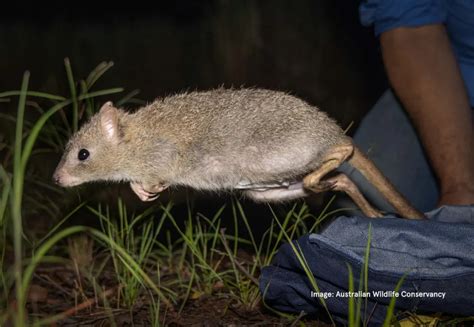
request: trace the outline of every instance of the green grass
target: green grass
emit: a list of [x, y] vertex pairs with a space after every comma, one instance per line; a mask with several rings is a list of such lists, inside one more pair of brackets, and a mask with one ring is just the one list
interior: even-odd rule
[[[124, 306], [131, 307], [135, 303], [142, 288], [148, 287], [154, 291], [159, 296], [161, 301], [166, 302], [175, 302], [176, 293], [164, 287], [160, 287], [148, 277], [150, 276], [141, 268], [149, 265], [152, 267], [158, 263], [151, 258], [153, 253], [152, 251], [158, 235], [161, 231], [163, 225], [164, 219], [152, 219], [151, 215], [156, 208], [151, 207], [140, 214], [128, 216], [126, 207], [120, 199], [118, 201], [118, 221], [112, 219], [107, 208], [105, 214], [102, 211], [100, 206], [97, 210], [91, 207], [88, 208], [99, 218], [101, 225], [101, 231], [91, 229], [91, 233], [98, 241], [103, 243], [104, 247], [110, 250], [110, 257], [113, 263]], [[154, 226], [155, 221], [157, 222], [157, 226]]]
[[[28, 92], [28, 87], [30, 76], [29, 72], [25, 72], [19, 92], [15, 91], [4, 92], [0, 93], [0, 98], [8, 97], [14, 95], [19, 95], [17, 113], [13, 120], [16, 122], [13, 145], [7, 148], [13, 160], [2, 163], [0, 171], [2, 194], [0, 201], [0, 225], [2, 236], [1, 277], [4, 294], [8, 294], [9, 284], [5, 264], [5, 250], [8, 246], [6, 231], [10, 222], [12, 230], [14, 259], [13, 266], [14, 286], [16, 302], [15, 325], [20, 327], [25, 325], [25, 306], [29, 283], [35, 266], [45, 254], [43, 251], [48, 250], [55, 244], [50, 240], [61, 240], [70, 229], [63, 230], [53, 235], [38, 248], [34, 250], [34, 255], [29, 259], [30, 263], [23, 272], [24, 258], [24, 241], [28, 240], [23, 232], [24, 194], [24, 186], [27, 175], [27, 165], [32, 155], [36, 141], [42, 137], [47, 129], [45, 125], [54, 114], [72, 103], [73, 107], [73, 126], [77, 125], [79, 101], [102, 95], [107, 95], [123, 91], [119, 88], [97, 91], [89, 93], [83, 92], [78, 98], [72, 89], [74, 86], [70, 78], [72, 96], [72, 100], [67, 100], [62, 97], [40, 92]], [[25, 130], [25, 120], [26, 100], [28, 95], [47, 99], [56, 103], [41, 114], [36, 121], [28, 124], [30, 130]], [[68, 77], [71, 77], [69, 61], [65, 60]], [[61, 138], [62, 145], [67, 139]], [[12, 173], [7, 172], [10, 167]], [[55, 128], [50, 125], [50, 130]], [[63, 124], [69, 127], [69, 123]]]

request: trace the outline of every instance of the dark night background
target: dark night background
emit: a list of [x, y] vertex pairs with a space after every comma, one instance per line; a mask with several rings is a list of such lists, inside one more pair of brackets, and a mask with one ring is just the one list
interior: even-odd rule
[[76, 78], [84, 77], [101, 61], [110, 60], [115, 63], [114, 68], [105, 75], [99, 86], [106, 87], [123, 86], [126, 90], [141, 89], [140, 98], [150, 101], [159, 96], [187, 89], [209, 89], [220, 85], [231, 86], [253, 86], [288, 91], [303, 98], [327, 111], [345, 127], [353, 120], [356, 124], [363, 113], [367, 111], [386, 86], [376, 41], [371, 29], [360, 25], [358, 17], [358, 1], [308, 0], [289, 1], [215, 0], [194, 1], [189, 0], [128, 3], [82, 1], [78, 2], [33, 1], [2, 10], [0, 14], [0, 90], [18, 89], [23, 71], [29, 69], [32, 75], [30, 89], [67, 94], [63, 61], [66, 56], [70, 58]]

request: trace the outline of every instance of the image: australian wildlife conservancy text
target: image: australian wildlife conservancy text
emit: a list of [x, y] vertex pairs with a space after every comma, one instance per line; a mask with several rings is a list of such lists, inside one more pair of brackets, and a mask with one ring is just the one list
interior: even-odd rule
[[372, 297], [377, 298], [390, 298], [394, 297], [411, 298], [439, 298], [444, 299], [446, 295], [446, 292], [432, 292], [410, 291], [373, 291], [369, 292], [359, 291], [353, 292], [347, 291], [325, 292], [317, 292], [311, 291], [311, 297], [316, 298], [322, 298], [326, 299], [334, 297], [347, 298], [353, 297], [354, 298], [368, 298]]

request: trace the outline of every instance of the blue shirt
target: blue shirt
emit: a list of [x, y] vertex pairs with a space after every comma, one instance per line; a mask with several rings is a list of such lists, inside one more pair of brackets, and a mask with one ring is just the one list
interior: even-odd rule
[[443, 24], [445, 25], [467, 89], [471, 106], [474, 107], [474, 0], [366, 0], [361, 3], [359, 10], [361, 23], [366, 26], [374, 25], [375, 33], [377, 36], [386, 31], [399, 27], [413, 27], [431, 24]]

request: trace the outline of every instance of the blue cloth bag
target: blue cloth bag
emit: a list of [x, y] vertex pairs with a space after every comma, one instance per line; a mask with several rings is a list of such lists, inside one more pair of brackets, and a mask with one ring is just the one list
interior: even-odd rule
[[325, 311], [321, 303], [320, 297], [326, 297], [325, 302], [334, 320], [347, 323], [348, 305], [347, 295], [349, 276], [347, 264], [351, 266], [354, 279], [354, 291], [358, 291], [360, 273], [364, 263], [370, 224], [371, 228], [371, 241], [368, 277], [368, 296], [361, 295], [363, 308], [361, 317], [371, 325], [379, 325], [384, 321], [389, 303], [398, 282], [405, 275], [405, 279], [398, 293], [396, 304], [396, 312], [401, 310], [419, 313], [431, 313], [440, 312], [456, 315], [474, 315], [474, 206], [446, 206], [427, 213], [429, 220], [410, 220], [391, 217], [372, 219], [361, 217], [339, 217], [319, 234], [306, 235], [294, 241], [306, 260], [310, 269], [315, 277], [320, 293], [314, 291], [292, 247], [288, 243], [281, 246], [271, 265], [262, 269], [260, 280], [260, 290], [266, 304], [280, 311], [299, 313], [303, 311], [313, 316]]

